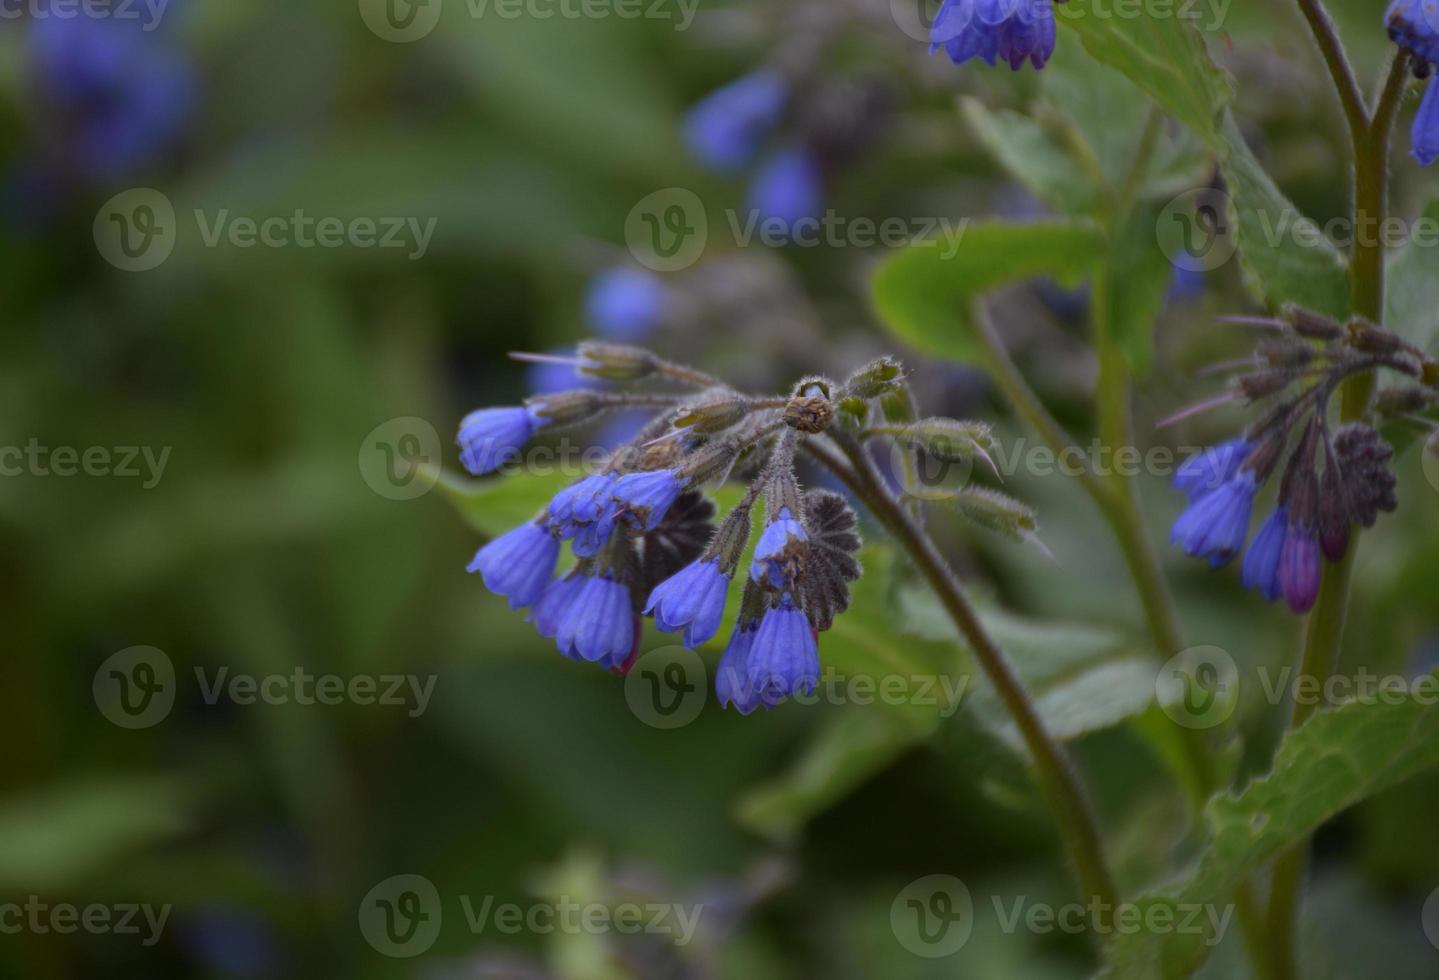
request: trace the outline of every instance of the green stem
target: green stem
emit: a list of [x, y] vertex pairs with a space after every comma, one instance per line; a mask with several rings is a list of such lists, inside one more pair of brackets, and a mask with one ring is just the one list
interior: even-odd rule
[[1106, 860], [1097, 821], [1077, 770], [1062, 746], [1048, 733], [1031, 698], [1004, 652], [987, 632], [953, 572], [934, 543], [890, 491], [868, 454], [856, 440], [842, 433], [833, 433], [849, 464], [816, 439], [806, 440], [805, 447], [822, 463], [850, 486], [921, 571], [995, 688], [1023, 738], [1033, 760], [1037, 780], [1052, 810], [1086, 898], [1098, 899], [1099, 927], [1105, 928], [1118, 900], [1118, 893]]
[[[1402, 51], [1393, 59], [1371, 121], [1364, 111], [1364, 125], [1355, 138], [1354, 241], [1349, 267], [1352, 313], [1378, 323], [1384, 319], [1385, 257], [1381, 232], [1388, 213], [1388, 161], [1394, 120], [1409, 77], [1409, 56]], [[1316, 604], [1305, 626], [1299, 678], [1311, 677], [1322, 685], [1337, 668], [1346, 618], [1358, 538], [1357, 530], [1342, 562], [1326, 567]], [[1267, 917], [1271, 946], [1271, 973], [1280, 980], [1298, 977], [1297, 936], [1310, 841], [1306, 838], [1275, 861]], [[1341, 391], [1341, 419], [1354, 422], [1367, 417], [1375, 388], [1375, 372], [1370, 370], [1346, 380]], [[1313, 714], [1314, 705], [1294, 703], [1289, 728], [1298, 728]], [[1332, 72], [1342, 92], [1351, 72]]]

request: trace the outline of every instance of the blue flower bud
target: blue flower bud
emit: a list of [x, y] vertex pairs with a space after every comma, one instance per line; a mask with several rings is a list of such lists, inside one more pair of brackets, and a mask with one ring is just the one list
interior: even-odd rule
[[1017, 71], [1028, 61], [1037, 69], [1042, 69], [1054, 52], [1057, 40], [1056, 24], [1051, 0], [945, 0], [931, 28], [931, 53], [943, 49], [957, 66], [977, 57], [991, 65], [1002, 59]]
[[1277, 576], [1279, 585], [1288, 604], [1295, 613], [1306, 613], [1312, 608], [1317, 598], [1321, 577], [1321, 557], [1319, 543], [1313, 530], [1301, 527], [1291, 520], [1281, 552]]
[[479, 572], [488, 590], [509, 600], [512, 610], [531, 605], [540, 599], [553, 574], [559, 551], [559, 543], [546, 526], [531, 521], [493, 540], [478, 551], [467, 569], [470, 573]]
[[1221, 567], [1243, 551], [1251, 517], [1253, 500], [1258, 488], [1253, 471], [1243, 471], [1211, 492], [1196, 499], [1174, 524], [1171, 535], [1171, 541], [1182, 546], [1189, 556], [1209, 559], [1213, 567]]
[[695, 561], [653, 589], [644, 612], [653, 614], [657, 628], [663, 632], [674, 632], [684, 629], [684, 644], [693, 650], [713, 637], [721, 625], [730, 579], [721, 570], [717, 559]]
[[635, 269], [615, 268], [598, 275], [590, 282], [585, 301], [586, 316], [599, 334], [610, 339], [625, 342], [639, 342], [653, 333], [663, 319], [668, 301], [667, 289], [655, 275]]
[[535, 408], [517, 407], [479, 409], [462, 419], [457, 442], [461, 449], [460, 459], [467, 471], [474, 475], [484, 475], [497, 469], [527, 443], [537, 430], [549, 423]]
[[766, 527], [756, 547], [750, 570], [750, 580], [779, 592], [788, 592], [794, 589], [804, 560], [808, 553], [809, 538], [802, 524], [794, 518], [788, 508], [782, 506], [775, 520]]
[[684, 490], [686, 482], [677, 470], [659, 470], [627, 474], [616, 480], [611, 490], [611, 498], [619, 506], [618, 517], [635, 531], [652, 531], [657, 527], [675, 501]]
[[1242, 568], [1242, 580], [1244, 587], [1256, 589], [1269, 601], [1274, 602], [1282, 593], [1278, 576], [1281, 554], [1287, 534], [1289, 521], [1286, 507], [1280, 506], [1264, 523], [1245, 557]]
[[785, 595], [778, 606], [767, 611], [762, 618], [749, 652], [746, 676], [747, 688], [760, 702], [771, 706], [798, 693], [811, 694], [816, 688], [820, 669], [816, 639], [808, 617], [795, 606], [790, 596]]
[[692, 154], [707, 167], [723, 173], [733, 173], [748, 165], [754, 158], [762, 144], [781, 120], [787, 97], [787, 87], [782, 77], [771, 71], [760, 71], [743, 77], [712, 93], [692, 108], [685, 123], [685, 140]]
[[557, 621], [556, 641], [559, 651], [572, 659], [593, 662], [617, 670], [628, 658], [635, 644], [635, 618], [630, 589], [606, 574], [582, 578], [580, 587], [567, 595], [569, 601]]
[[717, 698], [722, 706], [733, 706], [743, 715], [748, 715], [761, 705], [756, 691], [749, 684], [749, 657], [759, 625], [757, 621], [741, 621], [735, 629], [718, 666], [715, 684]]
[[764, 162], [755, 176], [749, 192], [749, 206], [761, 219], [781, 222], [792, 236], [795, 224], [808, 220], [817, 220], [823, 212], [822, 176], [818, 166], [810, 154], [803, 149], [791, 147], [779, 151]]
[[1185, 461], [1177, 470], [1173, 481], [1176, 488], [1187, 494], [1192, 502], [1232, 480], [1253, 451], [1254, 444], [1240, 437], [1207, 449]]

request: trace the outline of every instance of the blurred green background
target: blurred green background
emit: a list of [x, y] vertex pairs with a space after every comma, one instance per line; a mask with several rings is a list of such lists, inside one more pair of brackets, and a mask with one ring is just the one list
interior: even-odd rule
[[[826, 190], [826, 204], [849, 217], [1019, 215], [1036, 208], [994, 167], [954, 107], [958, 93], [1021, 110], [1040, 97], [1036, 75], [953, 67], [898, 30], [885, 2], [703, 5], [687, 30], [666, 19], [477, 16], [450, 0], [434, 32], [409, 45], [379, 38], [353, 3], [172, 1], [150, 43], [189, 64], [184, 121], [123, 173], [96, 173], [69, 155], [53, 88], [36, 77], [32, 17], [0, 21], [0, 161], [6, 163], [0, 245], [0, 446], [168, 452], [159, 478], [22, 471], [0, 478], [0, 616], [8, 631], [1, 699], [0, 902], [172, 906], [160, 938], [20, 929], [0, 935], [0, 970], [15, 977], [247, 977], [1081, 977], [1090, 954], [1075, 937], [1002, 932], [990, 899], [1064, 902], [1070, 887], [1049, 821], [1017, 759], [970, 709], [912, 724], [857, 705], [792, 706], [742, 719], [712, 704], [681, 730], [655, 730], [629, 709], [623, 680], [562, 658], [463, 569], [480, 543], [539, 504], [543, 488], [452, 480], [411, 500], [377, 485], [375, 433], [438, 432], [444, 468], [458, 472], [451, 436], [466, 410], [518, 401], [534, 378], [505, 352], [563, 348], [590, 334], [583, 297], [595, 273], [626, 264], [625, 217], [642, 196], [669, 186], [695, 190], [714, 216], [741, 203], [745, 188], [689, 163], [679, 136], [685, 107], [799, 39], [824, 45], [822, 74], [835, 83], [883, 83], [886, 111]], [[762, 391], [893, 351], [868, 309], [867, 275], [882, 249], [743, 247], [720, 240], [699, 264], [666, 280], [684, 302], [646, 341], [656, 349]], [[934, 518], [949, 554], [987, 604], [1013, 612], [1005, 640], [1027, 661], [1148, 657], [1138, 605], [1104, 525], [1073, 480], [1017, 474], [1006, 489], [1036, 507], [1054, 558]], [[1322, 832], [1307, 925], [1324, 976], [1368, 976], [1380, 954], [1391, 977], [1432, 977], [1437, 954], [1420, 929], [1420, 905], [1439, 879], [1433, 824], [1439, 781], [1429, 777], [1376, 798]], [[1284, 190], [1321, 223], [1347, 207], [1341, 126], [1296, 12], [1276, 1], [1234, 5], [1209, 40], [1238, 83], [1240, 121]], [[1364, 539], [1346, 657], [1375, 669], [1411, 673], [1439, 656], [1439, 508], [1415, 451], [1401, 462], [1401, 510]], [[1084, 734], [1075, 747], [1092, 777], [1126, 890], [1148, 884], [1186, 858], [1185, 808], [1137, 722]], [[1158, 433], [1151, 422], [1214, 389], [1194, 371], [1246, 342], [1212, 326], [1216, 314], [1250, 308], [1231, 265], [1163, 312], [1156, 367], [1137, 395], [1141, 442], [1191, 447], [1226, 437], [1237, 416], [1206, 418]], [[1079, 295], [1039, 283], [1006, 294], [1001, 322], [1011, 349], [1062, 420], [1087, 441], [1092, 370]], [[862, 602], [820, 649], [837, 662], [896, 661], [967, 673], [964, 655], [923, 623], [922, 597], [898, 564], [877, 551]], [[1240, 591], [1236, 579], [1169, 557], [1191, 641], [1222, 645], [1244, 666], [1290, 662], [1299, 623]], [[461, 898], [530, 907], [551, 900], [677, 902], [704, 907], [698, 940], [470, 929]], [[436, 219], [423, 259], [386, 249], [206, 246], [187, 215], [287, 216], [299, 208], [316, 217]], [[434, 676], [433, 697], [418, 717], [401, 705], [206, 704], [194, 672], [289, 676], [298, 665], [313, 674]], [[961, 877], [976, 898], [975, 937], [950, 959], [914, 956], [892, 929], [891, 906], [906, 884], [934, 873]], [[172, 203], [183, 230], [163, 265], [127, 274], [105, 260], [92, 227], [105, 201], [130, 188], [156, 188]], [[365, 895], [396, 874], [424, 875], [440, 895], [444, 924], [423, 958], [395, 958], [367, 941], [357, 916]], [[150, 728], [116, 726], [95, 700], [109, 657], [140, 644], [162, 650], [178, 678], [174, 709]], [[928, 413], [993, 418], [1005, 443], [1022, 435], [978, 372], [908, 357]], [[1335, 4], [1367, 80], [1388, 51], [1373, 2]], [[1240, 708], [1241, 774], [1263, 769], [1278, 718], [1255, 693]], [[1397, 165], [1396, 207], [1412, 215], [1436, 185], [1407, 160]], [[1180, 504], [1157, 477], [1140, 487], [1158, 541]], [[1064, 31], [1057, 63], [1079, 73], [1096, 70]], [[1242, 976], [1230, 939], [1210, 963], [1209, 976]], [[472, 494], [466, 518], [446, 487]]]

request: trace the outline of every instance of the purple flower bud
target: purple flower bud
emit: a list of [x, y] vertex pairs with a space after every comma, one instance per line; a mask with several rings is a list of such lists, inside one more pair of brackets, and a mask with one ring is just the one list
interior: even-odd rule
[[1057, 41], [1057, 31], [1051, 0], [945, 0], [931, 28], [931, 53], [943, 49], [957, 66], [977, 57], [991, 65], [1002, 59], [1017, 71], [1028, 61], [1037, 69], [1042, 69], [1054, 52]]
[[674, 632], [684, 629], [684, 644], [692, 649], [701, 645], [714, 636], [721, 624], [730, 579], [721, 571], [717, 559], [695, 561], [654, 588], [649, 597], [644, 613], [653, 613], [657, 628], [663, 632]]
[[556, 641], [560, 652], [573, 659], [594, 662], [613, 669], [619, 668], [628, 658], [634, 646], [636, 636], [634, 612], [629, 588], [607, 576], [599, 575], [582, 579], [582, 585], [567, 597], [569, 601], [557, 621]]
[[1287, 602], [1295, 613], [1305, 613], [1313, 607], [1319, 591], [1321, 575], [1321, 561], [1319, 545], [1313, 532], [1290, 522], [1281, 553], [1278, 571], [1278, 582]]
[[1244, 559], [1242, 570], [1243, 587], [1256, 589], [1269, 601], [1273, 602], [1282, 594], [1278, 574], [1282, 550], [1287, 535], [1289, 519], [1286, 508], [1280, 505], [1261, 527]]
[[773, 71], [760, 71], [745, 76], [710, 94], [691, 109], [685, 124], [685, 140], [692, 154], [707, 167], [723, 173], [733, 173], [748, 165], [782, 116], [787, 98], [787, 87], [782, 77]]
[[636, 531], [653, 531], [685, 488], [685, 481], [677, 470], [658, 470], [627, 474], [616, 480], [610, 492], [612, 500], [619, 505], [618, 517]]
[[521, 407], [505, 407], [478, 410], [469, 414], [462, 420], [457, 441], [461, 449], [460, 460], [467, 471], [474, 475], [485, 475], [497, 469], [527, 443], [548, 421], [531, 408]]
[[1258, 489], [1252, 471], [1243, 471], [1212, 492], [1198, 498], [1178, 519], [1172, 529], [1171, 542], [1181, 545], [1190, 556], [1209, 559], [1213, 567], [1221, 567], [1241, 552], [1247, 537], [1254, 497]]
[[764, 704], [773, 705], [798, 693], [811, 694], [816, 687], [820, 669], [816, 637], [807, 616], [795, 606], [790, 596], [785, 595], [778, 606], [767, 611], [762, 618], [749, 653], [746, 679], [749, 691]]
[[531, 605], [540, 599], [553, 574], [559, 551], [559, 543], [547, 527], [541, 524], [526, 523], [493, 540], [479, 550], [466, 570], [472, 573], [479, 572], [487, 589], [493, 593], [508, 598], [512, 610]]

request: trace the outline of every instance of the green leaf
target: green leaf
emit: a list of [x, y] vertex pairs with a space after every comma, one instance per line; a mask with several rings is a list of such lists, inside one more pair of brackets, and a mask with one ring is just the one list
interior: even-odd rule
[[1001, 167], [1038, 198], [1063, 213], [1076, 214], [1091, 211], [1099, 198], [1096, 190], [1077, 168], [1072, 157], [1039, 122], [1013, 111], [992, 111], [976, 98], [963, 98], [960, 108], [973, 134]]
[[1231, 201], [1230, 219], [1236, 230], [1239, 251], [1248, 287], [1273, 310], [1285, 303], [1294, 303], [1343, 320], [1349, 313], [1349, 296], [1346, 265], [1341, 255], [1314, 222], [1302, 214], [1282, 193], [1248, 147], [1232, 115], [1226, 117], [1223, 133], [1231, 149], [1222, 165]]
[[159, 842], [174, 839], [189, 831], [191, 821], [189, 793], [174, 779], [133, 775], [123, 778], [78, 781], [7, 801], [0, 809], [0, 885], [11, 891], [30, 888], [65, 889], [91, 875], [101, 873], [113, 864]]
[[[1386, 293], [1385, 325], [1426, 351], [1434, 351], [1439, 334], [1439, 252], [1432, 241], [1422, 241], [1416, 238], [1410, 240], [1389, 265]], [[1421, 216], [1420, 226], [1434, 227], [1439, 221], [1439, 199], [1430, 203]]]
[[1091, 268], [1104, 243], [1099, 231], [1088, 223], [1067, 222], [1019, 224], [993, 222], [974, 225], [966, 231], [957, 254], [946, 258], [937, 247], [915, 244], [900, 250], [881, 265], [873, 280], [873, 302], [880, 317], [896, 335], [919, 350], [961, 362], [976, 362], [980, 351], [971, 335], [970, 304], [976, 297], [1001, 285], [1046, 274], [1073, 285]]
[[1222, 146], [1218, 117], [1233, 96], [1231, 78], [1210, 60], [1203, 36], [1191, 21], [1179, 16], [1119, 15], [1112, 5], [1095, 0], [1073, 0], [1055, 8], [1060, 24], [1076, 33], [1091, 56], [1120, 71], [1216, 150]]
[[470, 480], [447, 471], [441, 474], [437, 486], [470, 526], [489, 537], [497, 536], [528, 520], [533, 520], [550, 499], [575, 478], [562, 474], [520, 477], [494, 476], [478, 480]]
[[[1141, 909], [1225, 903], [1225, 895], [1247, 875], [1306, 838], [1326, 821], [1361, 801], [1439, 763], [1439, 706], [1418, 703], [1425, 698], [1408, 698], [1398, 703], [1352, 703], [1319, 713], [1283, 740], [1270, 775], [1253, 782], [1239, 794], [1223, 793], [1210, 800], [1203, 821], [1207, 846], [1197, 869], [1185, 882], [1138, 900]], [[1117, 934], [1106, 952], [1107, 976], [1116, 980], [1145, 980], [1187, 976], [1206, 955], [1205, 934]], [[1439, 684], [1439, 675], [1429, 675], [1432, 683]]]
[[1157, 243], [1155, 227], [1161, 211], [1156, 207], [1140, 207], [1116, 230], [1111, 246], [1112, 309], [1110, 320], [1115, 342], [1123, 352], [1132, 372], [1140, 377], [1146, 374], [1152, 362], [1154, 328], [1173, 279], [1174, 267]]

